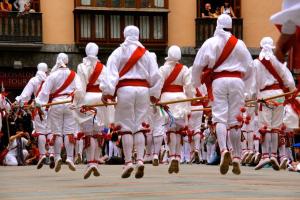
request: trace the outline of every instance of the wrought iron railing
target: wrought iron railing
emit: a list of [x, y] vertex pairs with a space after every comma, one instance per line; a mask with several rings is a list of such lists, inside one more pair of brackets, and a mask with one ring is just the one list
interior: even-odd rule
[[42, 13], [34, 13], [22, 14], [18, 12], [0, 12], [0, 43], [2, 42], [25, 43], [42, 43]]
[[[198, 18], [194, 21], [196, 21], [196, 47], [201, 47], [202, 44], [209, 38], [213, 36], [216, 26], [217, 19], [213, 18]], [[233, 19], [232, 33], [238, 38], [241, 39], [243, 39], [243, 19], [241, 18], [237, 18]]]

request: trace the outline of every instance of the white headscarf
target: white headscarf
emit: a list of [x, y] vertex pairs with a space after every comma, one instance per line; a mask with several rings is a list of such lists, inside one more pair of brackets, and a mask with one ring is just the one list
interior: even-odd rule
[[63, 67], [67, 68], [66, 64], [68, 64], [68, 55], [64, 53], [59, 53], [57, 57], [56, 63], [54, 67], [52, 68], [51, 73], [56, 71], [58, 68]]
[[36, 74], [36, 76], [39, 80], [43, 81], [45, 80], [47, 76], [46, 72], [48, 71], [48, 67], [46, 63], [39, 63], [37, 66], [37, 70], [38, 70]]
[[181, 51], [180, 47], [176, 46], [178, 45], [175, 45], [171, 46], [168, 50], [168, 57], [165, 58], [166, 61], [170, 61], [177, 62], [180, 60], [181, 60]]
[[83, 58], [83, 63], [87, 66], [94, 66], [94, 64], [98, 61], [98, 57], [97, 57], [99, 49], [98, 45], [94, 43], [91, 42], [87, 44], [85, 50], [87, 57]]
[[48, 65], [45, 63], [39, 63], [37, 66], [37, 70], [40, 71], [47, 72], [48, 70]]
[[144, 47], [139, 41], [139, 31], [138, 27], [131, 25], [126, 27], [125, 26], [124, 33], [125, 40], [121, 45], [122, 48], [126, 48], [130, 45], [132, 45], [139, 46], [144, 48]]
[[273, 39], [270, 37], [266, 37], [262, 38], [262, 39], [260, 43], [260, 45], [262, 49], [259, 55], [259, 59], [261, 60], [265, 58], [266, 60], [270, 60], [271, 56], [273, 56], [273, 50], [275, 47], [273, 44]]
[[223, 30], [225, 28], [231, 29], [232, 27], [232, 19], [229, 15], [225, 14], [221, 14], [218, 18], [217, 20], [217, 24], [216, 29], [214, 35], [214, 36], [219, 35], [224, 36], [228, 38], [231, 36], [231, 33]]

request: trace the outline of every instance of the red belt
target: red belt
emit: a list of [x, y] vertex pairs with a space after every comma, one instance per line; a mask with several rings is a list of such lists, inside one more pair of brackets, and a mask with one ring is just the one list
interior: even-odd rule
[[119, 89], [117, 88], [128, 86], [141, 87], [145, 87], [150, 88], [150, 86], [148, 82], [146, 81], [148, 80], [140, 79], [122, 79], [124, 80], [120, 80], [116, 88]]
[[280, 85], [276, 83], [268, 86], [267, 86], [260, 90], [260, 92], [268, 90], [276, 90], [281, 89]]
[[191, 102], [191, 106], [203, 106], [203, 102]]
[[183, 92], [183, 86], [179, 85], [170, 85], [163, 87], [162, 92], [162, 93], [165, 92]]
[[213, 72], [213, 80], [220, 78], [228, 77], [235, 78], [240, 78], [240, 80], [243, 76], [243, 73], [238, 71], [232, 71], [234, 72], [227, 71], [224, 71], [220, 72]]
[[101, 93], [102, 92], [100, 88], [99, 89], [99, 84], [95, 85], [88, 84], [86, 88], [86, 92], [87, 92]]

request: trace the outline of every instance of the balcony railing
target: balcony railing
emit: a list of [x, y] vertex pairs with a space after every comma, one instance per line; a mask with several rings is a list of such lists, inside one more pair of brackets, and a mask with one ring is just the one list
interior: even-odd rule
[[[197, 18], [196, 21], [196, 47], [201, 47], [202, 44], [209, 38], [213, 36], [216, 26], [217, 19], [211, 18]], [[232, 31], [233, 35], [240, 39], [243, 39], [243, 19], [241, 18], [235, 18], [237, 19], [233, 19]]]
[[20, 13], [16, 12], [0, 12], [0, 43], [2, 42], [17, 43], [42, 43], [42, 13], [30, 13], [21, 15]]

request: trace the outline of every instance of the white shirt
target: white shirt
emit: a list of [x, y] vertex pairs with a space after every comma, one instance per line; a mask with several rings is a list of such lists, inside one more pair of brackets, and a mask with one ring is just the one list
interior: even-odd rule
[[151, 55], [149, 51], [146, 51], [144, 55], [140, 59], [133, 67], [130, 71], [120, 78], [119, 73], [124, 66], [127, 62], [134, 51], [136, 50], [137, 46], [135, 45], [129, 45], [126, 47], [119, 47], [115, 50], [113, 52], [109, 57], [107, 63], [107, 73], [105, 77], [101, 78], [101, 83], [100, 87], [103, 92], [103, 94], [108, 95], [114, 95], [115, 91], [117, 85], [119, 80], [128, 79], [143, 79], [147, 80], [150, 85], [149, 91], [150, 95], [155, 97], [159, 98], [162, 86], [161, 76], [158, 70], [158, 65], [154, 59]]
[[[49, 75], [42, 87], [41, 91], [35, 101], [39, 104], [45, 104], [47, 103], [49, 99], [49, 95], [53, 93], [58, 89], [60, 88], [67, 78], [71, 72], [70, 69], [61, 67], [54, 72]], [[80, 80], [77, 74], [76, 74], [74, 79], [70, 85], [64, 90], [60, 93], [63, 94], [69, 94], [73, 92], [74, 92], [74, 101], [78, 102], [76, 101], [81, 98], [82, 98], [83, 94], [84, 94]], [[53, 101], [58, 100], [71, 100], [71, 97], [66, 95], [67, 96], [62, 96], [54, 98]]]
[[[196, 56], [193, 66], [192, 76], [193, 82], [195, 87], [201, 85], [201, 74], [203, 70], [206, 66], [212, 69], [220, 56], [222, 51], [223, 51], [224, 47], [231, 35], [231, 33], [223, 31], [215, 31], [215, 36], [206, 40], [202, 46], [199, 50]], [[252, 61], [251, 55], [243, 41], [238, 40], [237, 44], [229, 56], [214, 72], [231, 71], [238, 71], [244, 73], [244, 80], [248, 79], [250, 74], [249, 72]]]

